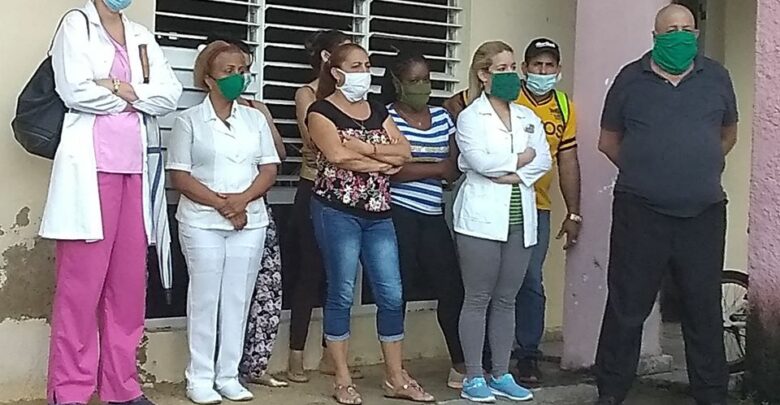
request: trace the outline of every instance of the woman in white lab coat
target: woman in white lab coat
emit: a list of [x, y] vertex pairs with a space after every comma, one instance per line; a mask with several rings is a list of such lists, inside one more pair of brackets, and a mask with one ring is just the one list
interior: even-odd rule
[[[532, 399], [531, 392], [516, 384], [508, 369], [513, 340], [515, 299], [523, 281], [531, 253], [530, 247], [536, 244], [537, 232], [534, 183], [551, 168], [551, 159], [544, 129], [540, 119], [530, 110], [514, 103], [520, 92], [520, 82], [512, 49], [504, 43], [496, 41], [483, 44], [476, 50], [470, 70], [469, 105], [458, 117], [456, 140], [460, 149], [459, 166], [466, 176], [454, 204], [454, 226], [465, 292], [459, 326], [467, 373], [461, 397], [478, 402], [491, 402], [498, 396], [520, 401]], [[487, 382], [483, 374], [482, 357], [486, 322], [489, 317], [488, 332], [492, 355], [492, 368]]]
[[[161, 115], [174, 111], [182, 89], [149, 30], [127, 19], [121, 11], [130, 5], [131, 0], [92, 0], [87, 2], [81, 13], [73, 12], [67, 15], [55, 38], [52, 54], [56, 91], [70, 110], [65, 116], [60, 144], [56, 154], [40, 233], [42, 237], [56, 240], [56, 291], [54, 299], [48, 381], [48, 399], [51, 404], [86, 404], [96, 389], [103, 402], [142, 405], [150, 403], [142, 394], [138, 381], [135, 356], [144, 327], [147, 248], [151, 233], [151, 218], [146, 159], [146, 131], [142, 114]], [[148, 69], [143, 61], [141, 48], [148, 57]]]

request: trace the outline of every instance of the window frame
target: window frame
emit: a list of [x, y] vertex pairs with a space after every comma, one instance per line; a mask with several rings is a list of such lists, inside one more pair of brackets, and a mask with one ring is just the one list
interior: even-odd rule
[[[455, 75], [460, 61], [459, 57], [462, 9], [461, 5], [465, 0], [446, 0], [447, 4], [433, 4], [423, 0], [353, 0], [353, 12], [330, 10], [320, 6], [295, 6], [279, 4], [280, 0], [203, 0], [199, 1], [237, 5], [246, 5], [248, 9], [246, 21], [228, 20], [215, 17], [197, 16], [159, 10], [160, 0], [155, 3], [155, 37], [166, 42], [163, 49], [177, 75], [185, 86], [185, 105], [180, 104], [179, 111], [196, 104], [197, 91], [192, 84], [192, 62], [198, 51], [186, 46], [180, 47], [169, 44], [178, 41], [206, 40], [204, 35], [183, 34], [157, 29], [158, 18], [183, 18], [201, 21], [230, 23], [247, 26], [246, 42], [254, 47], [254, 62], [251, 70], [253, 81], [248, 93], [253, 99], [265, 102], [273, 112], [274, 108], [294, 106], [294, 100], [274, 98], [268, 95], [268, 86], [293, 87], [297, 88], [301, 85], [297, 83], [275, 81], [267, 78], [266, 68], [271, 67], [301, 69], [310, 69], [308, 65], [294, 64], [272, 60], [266, 57], [268, 47], [302, 51], [303, 45], [266, 40], [269, 29], [295, 27], [313, 32], [324, 27], [308, 28], [304, 26], [288, 25], [268, 20], [269, 10], [317, 13], [342, 18], [352, 18], [352, 31], [346, 33], [353, 35], [358, 43], [369, 51], [370, 56], [393, 56], [392, 52], [371, 48], [373, 38], [394, 38], [397, 34], [370, 30], [372, 21], [397, 21], [405, 23], [437, 26], [446, 28], [447, 38], [433, 40], [445, 44], [446, 54], [437, 56], [425, 55], [429, 59], [444, 62], [444, 72], [432, 72], [433, 81], [442, 82], [443, 90], [434, 90], [433, 98], [445, 99], [455, 92], [459, 82]], [[387, 16], [372, 12], [372, 6], [376, 3], [386, 3], [407, 6], [427, 7], [447, 11], [447, 22], [440, 22], [411, 18]], [[271, 205], [292, 205], [299, 176], [283, 174], [265, 200]], [[146, 318], [146, 327], [150, 330], [186, 329], [186, 315], [160, 318]], [[354, 315], [358, 316], [376, 313], [376, 305], [362, 303], [362, 271], [355, 293]], [[436, 301], [409, 302], [408, 311], [430, 310], [436, 308]], [[173, 114], [160, 120], [164, 134], [169, 133], [173, 120]], [[293, 118], [279, 118], [275, 115], [274, 122], [277, 126], [297, 124]], [[178, 192], [168, 189], [167, 193], [169, 206], [178, 202]], [[285, 144], [301, 145], [300, 138], [284, 137]], [[371, 70], [375, 79], [384, 74], [384, 68], [375, 68]], [[300, 156], [290, 156], [284, 162], [300, 164]], [[312, 319], [321, 319], [322, 309], [316, 308]], [[282, 312], [282, 321], [289, 320], [289, 309]], [[379, 85], [372, 85], [372, 92], [377, 93], [382, 89]], [[150, 271], [156, 271], [150, 262]]]

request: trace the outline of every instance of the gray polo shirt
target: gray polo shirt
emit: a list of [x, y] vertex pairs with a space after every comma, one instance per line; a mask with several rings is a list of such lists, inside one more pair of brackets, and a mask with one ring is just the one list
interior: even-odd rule
[[601, 121], [602, 129], [622, 133], [622, 138], [618, 162], [619, 174], [615, 191], [638, 199], [657, 212], [676, 217], [695, 217], [713, 204], [724, 201], [725, 195], [721, 183], [721, 176], [726, 163], [721, 144], [722, 127], [736, 124], [738, 117], [734, 90], [728, 71], [718, 63], [703, 56], [696, 57], [693, 71], [676, 86], [652, 71], [649, 54], [624, 67], [617, 77], [607, 95]]

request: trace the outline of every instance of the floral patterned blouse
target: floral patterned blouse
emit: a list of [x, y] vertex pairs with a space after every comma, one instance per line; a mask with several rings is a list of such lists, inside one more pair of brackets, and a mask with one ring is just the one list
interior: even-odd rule
[[[317, 151], [317, 173], [314, 183], [314, 194], [321, 201], [331, 207], [363, 216], [389, 216], [390, 210], [390, 179], [388, 175], [379, 172], [365, 173], [357, 172], [337, 167], [326, 159], [322, 152]], [[308, 113], [316, 112], [327, 118], [334, 123], [341, 138], [354, 137], [371, 144], [390, 144], [391, 140], [383, 125], [388, 116], [386, 108], [380, 104], [370, 102], [371, 113], [369, 117], [363, 121], [352, 118], [326, 99], [313, 103]]]

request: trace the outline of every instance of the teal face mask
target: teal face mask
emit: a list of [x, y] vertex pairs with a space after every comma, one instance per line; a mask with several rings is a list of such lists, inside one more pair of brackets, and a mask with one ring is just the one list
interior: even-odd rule
[[519, 96], [521, 88], [521, 80], [519, 75], [514, 71], [510, 71], [506, 72], [493, 72], [491, 82], [490, 95], [504, 101], [511, 102], [515, 101]]
[[652, 53], [652, 58], [659, 67], [670, 74], [677, 75], [681, 74], [690, 68], [693, 63], [698, 52], [698, 40], [695, 33], [687, 31], [675, 31], [656, 35], [654, 36], [654, 47]]
[[242, 74], [236, 73], [217, 80], [216, 81], [217, 86], [221, 94], [229, 101], [233, 101], [240, 97], [245, 88], [246, 77]]

